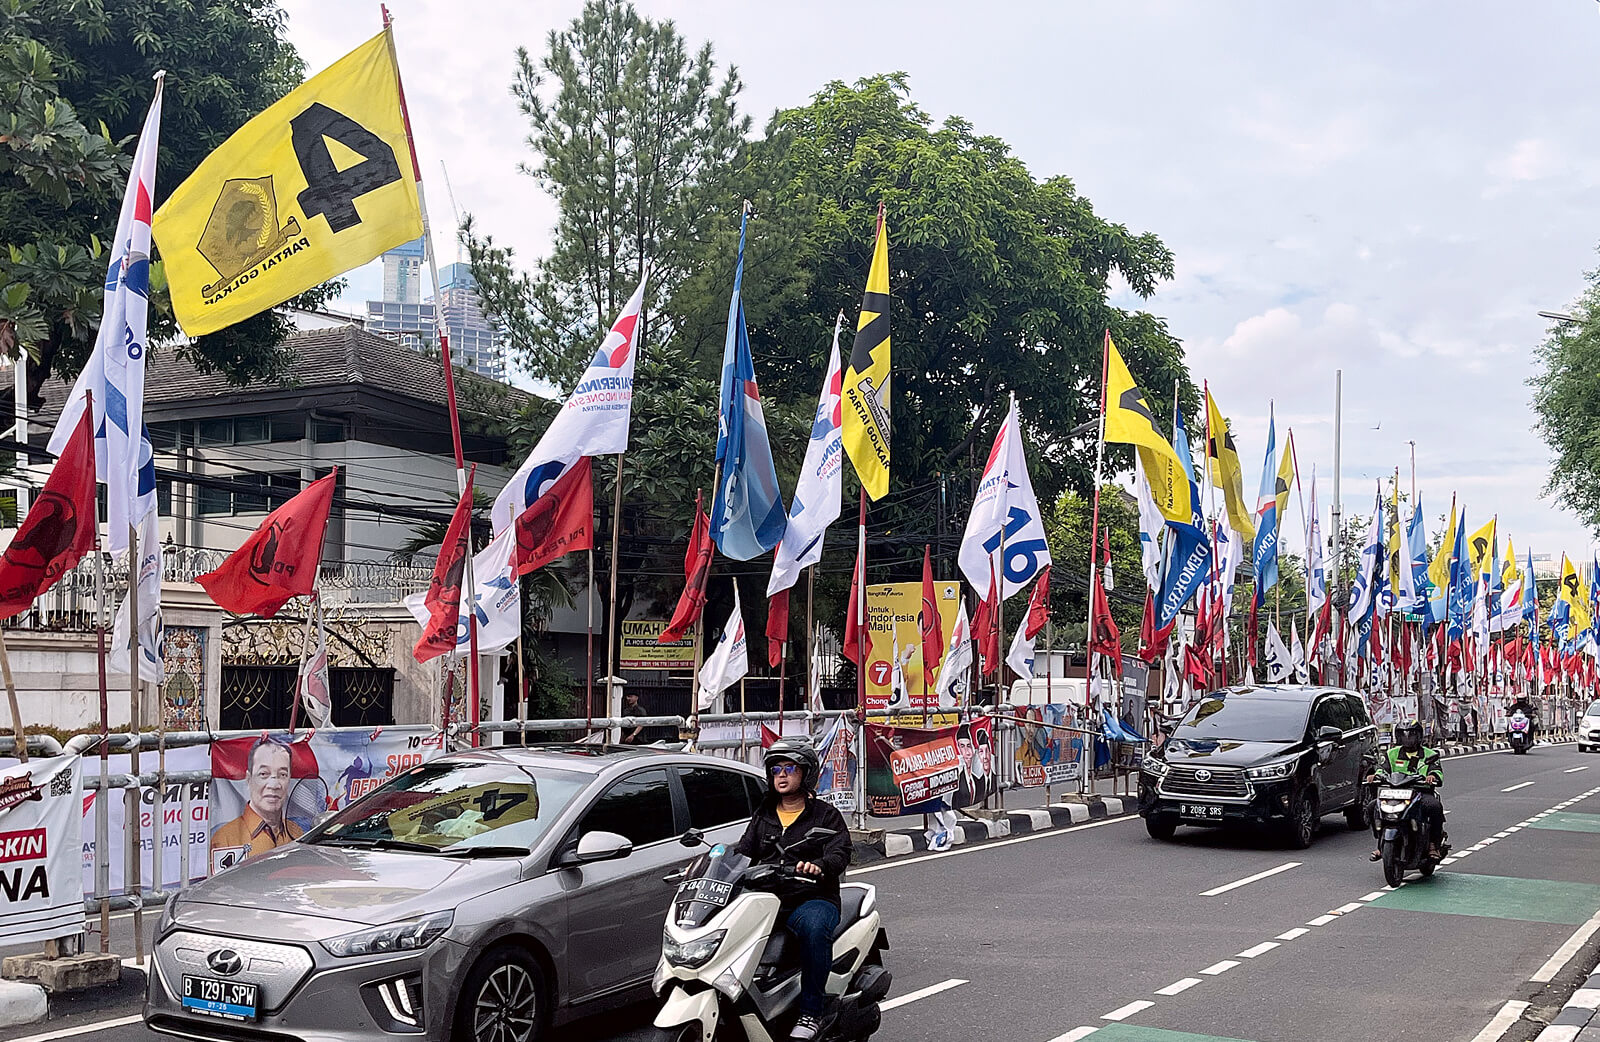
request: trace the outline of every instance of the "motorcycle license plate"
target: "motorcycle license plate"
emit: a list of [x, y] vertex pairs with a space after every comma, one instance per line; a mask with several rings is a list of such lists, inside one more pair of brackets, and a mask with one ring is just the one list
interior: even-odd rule
[[1186, 817], [1205, 820], [1221, 820], [1223, 813], [1223, 809], [1220, 805], [1198, 804], [1185, 803], [1180, 805], [1180, 815]]
[[1411, 790], [1405, 789], [1383, 788], [1378, 791], [1378, 798], [1382, 800], [1394, 800], [1409, 801], [1412, 795]]
[[258, 989], [257, 984], [184, 975], [182, 979], [182, 1007], [188, 1012], [237, 1021], [254, 1021], [257, 1015]]
[[716, 907], [726, 906], [731, 896], [734, 885], [729, 881], [701, 878], [685, 883], [679, 895], [679, 901], [698, 901]]

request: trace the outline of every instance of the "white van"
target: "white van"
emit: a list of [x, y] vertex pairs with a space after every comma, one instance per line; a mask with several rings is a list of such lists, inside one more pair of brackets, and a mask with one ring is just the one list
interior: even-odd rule
[[1578, 751], [1583, 752], [1600, 749], [1600, 699], [1596, 699], [1588, 706], [1582, 718], [1578, 721], [1576, 738]]

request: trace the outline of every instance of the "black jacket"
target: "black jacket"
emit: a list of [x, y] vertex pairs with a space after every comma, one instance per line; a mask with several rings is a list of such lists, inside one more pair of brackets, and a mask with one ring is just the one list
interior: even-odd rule
[[775, 891], [787, 908], [813, 898], [839, 905], [839, 884], [850, 861], [852, 845], [847, 824], [838, 809], [810, 794], [798, 819], [785, 831], [777, 815], [775, 795], [769, 793], [751, 820], [744, 835], [734, 849], [757, 864], [768, 863], [792, 867], [802, 861], [819, 865], [824, 871], [815, 884], [790, 883]]

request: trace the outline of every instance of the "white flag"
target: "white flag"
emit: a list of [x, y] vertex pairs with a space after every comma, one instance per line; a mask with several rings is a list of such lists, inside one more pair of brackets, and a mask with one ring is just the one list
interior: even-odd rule
[[318, 625], [317, 643], [307, 654], [298, 679], [299, 695], [302, 707], [315, 729], [328, 727], [331, 720], [331, 693], [325, 624], [322, 614], [320, 599], [314, 602]]
[[1316, 493], [1316, 472], [1314, 466], [1310, 484], [1310, 502], [1307, 508], [1306, 522], [1308, 615], [1313, 618], [1320, 612], [1327, 598], [1326, 577], [1323, 561], [1319, 514]]
[[802, 569], [821, 560], [826, 529], [841, 514], [843, 465], [841, 371], [838, 341], [843, 317], [842, 311], [837, 319], [828, 367], [783, 538], [776, 549], [772, 573], [767, 592], [769, 597], [794, 585]]
[[820, 627], [813, 640], [813, 649], [810, 671], [807, 678], [807, 694], [809, 711], [820, 714], [825, 708], [822, 696], [822, 681], [826, 663], [823, 653], [823, 642], [820, 638], [821, 632]]
[[974, 653], [970, 621], [967, 612], [965, 598], [959, 601], [958, 610], [945, 656], [939, 668], [935, 686], [937, 705], [940, 710], [957, 708], [963, 704], [970, 684], [970, 676]]
[[1240, 535], [1224, 524], [1215, 523], [1213, 529], [1217, 575], [1212, 605], [1220, 605], [1225, 618], [1231, 612], [1233, 592], [1237, 570], [1243, 559], [1243, 541]]
[[[475, 596], [471, 605], [463, 598], [459, 610], [455, 653], [464, 655], [470, 652], [469, 610], [476, 611], [479, 654], [499, 653], [515, 642], [520, 632], [521, 620], [520, 584], [517, 579], [512, 558], [516, 548], [515, 531], [507, 528], [472, 559]], [[421, 625], [427, 627], [429, 620], [425, 591], [412, 594], [404, 598], [404, 604]]]
[[746, 676], [748, 672], [747, 641], [737, 586], [735, 583], [733, 608], [717, 644], [701, 669], [699, 676], [700, 683], [699, 706], [702, 711], [709, 708], [720, 694]]
[[1288, 679], [1291, 669], [1290, 651], [1285, 646], [1275, 625], [1269, 621], [1265, 645], [1264, 664], [1267, 681], [1271, 683], [1283, 683]]
[[1035, 639], [1030, 639], [1026, 636], [1027, 622], [1026, 617], [1018, 627], [1008, 651], [1006, 662], [1021, 680], [1029, 680], [1033, 679], [1033, 667], [1035, 659]]
[[1351, 626], [1357, 625], [1374, 608], [1374, 593], [1380, 577], [1383, 518], [1381, 498], [1375, 504], [1369, 525], [1365, 544], [1358, 559], [1356, 573], [1351, 589], [1348, 616]]
[[1139, 533], [1142, 568], [1146, 576], [1148, 589], [1160, 591], [1161, 555], [1159, 544], [1159, 535], [1166, 527], [1166, 520], [1156, 505], [1147, 479], [1144, 473], [1140, 455], [1134, 453], [1135, 486], [1139, 516]]
[[[150, 509], [139, 522], [137, 585], [139, 620], [139, 677], [145, 683], [160, 684], [165, 680], [161, 602], [162, 567], [157, 513]], [[129, 598], [126, 594], [116, 610], [107, 662], [108, 669], [125, 674], [129, 673]]]
[[1291, 620], [1291, 659], [1294, 683], [1305, 684], [1309, 683], [1309, 666], [1304, 646], [1301, 639], [1299, 623]]
[[625, 453], [629, 440], [635, 364], [638, 352], [635, 335], [648, 274], [634, 292], [584, 374], [527, 459], [497, 496], [491, 511], [491, 521], [496, 535], [510, 528], [517, 517], [540, 496], [580, 457]]
[[[1023, 589], [1051, 560], [1041, 513], [1027, 470], [1014, 395], [1007, 415], [997, 435], [979, 485], [957, 558], [963, 573], [974, 589], [988, 591], [991, 573], [1000, 575], [1002, 601]], [[1005, 560], [998, 560], [1003, 540]]]

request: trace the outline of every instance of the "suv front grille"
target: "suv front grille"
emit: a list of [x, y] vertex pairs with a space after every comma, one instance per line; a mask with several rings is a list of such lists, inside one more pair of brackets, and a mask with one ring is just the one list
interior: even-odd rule
[[1175, 765], [1170, 767], [1160, 786], [1163, 793], [1172, 795], [1243, 799], [1248, 795], [1247, 781], [1243, 770], [1236, 768], [1199, 768]]

